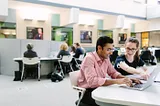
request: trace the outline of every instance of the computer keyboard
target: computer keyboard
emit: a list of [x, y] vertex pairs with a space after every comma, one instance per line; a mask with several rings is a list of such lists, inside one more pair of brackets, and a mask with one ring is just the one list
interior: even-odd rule
[[143, 86], [143, 84], [136, 84], [132, 87], [137, 88], [142, 88]]

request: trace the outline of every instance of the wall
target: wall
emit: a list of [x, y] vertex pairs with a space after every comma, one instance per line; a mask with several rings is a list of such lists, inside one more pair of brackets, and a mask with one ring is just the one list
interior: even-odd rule
[[153, 19], [151, 20], [145, 21], [141, 21], [135, 24], [135, 32], [142, 32], [147, 31], [160, 30], [160, 19]]
[[22, 14], [21, 11], [17, 10], [16, 19], [17, 24], [16, 22], [17, 28], [16, 27], [17, 31], [16, 29], [17, 33], [17, 39], [26, 39], [26, 27], [42, 27], [43, 29], [43, 39], [46, 40], [51, 40], [51, 15], [48, 15], [48, 19], [46, 21], [42, 22], [35, 20], [30, 21], [32, 20], [24, 20], [21, 15]]
[[159, 42], [160, 36], [160, 32], [158, 31], [156, 32], [150, 32], [149, 41], [149, 46], [154, 46], [152, 45], [159, 47], [160, 45], [160, 40]]
[[139, 21], [141, 22], [137, 22], [135, 25], [135, 32], [142, 32], [150, 30], [149, 29], [149, 22], [147, 21]]
[[160, 19], [153, 19], [149, 21], [149, 29], [150, 31], [155, 30], [160, 30]]

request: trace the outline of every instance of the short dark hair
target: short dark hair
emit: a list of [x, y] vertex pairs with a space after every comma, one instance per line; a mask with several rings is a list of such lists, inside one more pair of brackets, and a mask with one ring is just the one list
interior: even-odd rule
[[98, 46], [101, 46], [102, 48], [102, 50], [104, 46], [108, 43], [112, 44], [113, 43], [113, 39], [107, 36], [102, 36], [98, 38], [96, 45], [96, 51], [98, 51]]
[[80, 44], [78, 43], [73, 43], [77, 46], [80, 46]]
[[28, 43], [27, 45], [27, 49], [30, 50], [34, 49], [33, 48], [33, 44], [32, 43]]

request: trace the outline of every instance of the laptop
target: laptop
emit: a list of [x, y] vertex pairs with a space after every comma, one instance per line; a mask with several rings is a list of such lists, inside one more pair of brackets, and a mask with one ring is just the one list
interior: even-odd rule
[[119, 87], [121, 87], [130, 89], [139, 90], [141, 91], [147, 88], [153, 84], [156, 78], [156, 77], [160, 71], [160, 66], [157, 66], [157, 68], [156, 66], [150, 74], [150, 75], [149, 79], [145, 82], [142, 82], [142, 84], [133, 84], [133, 87], [125, 86], [123, 85]]

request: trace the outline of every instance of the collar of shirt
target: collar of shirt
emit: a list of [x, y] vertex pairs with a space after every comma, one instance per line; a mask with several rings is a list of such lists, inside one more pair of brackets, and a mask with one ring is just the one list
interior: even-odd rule
[[93, 54], [96, 60], [100, 67], [102, 64], [102, 63], [106, 61], [106, 59], [102, 60], [99, 56], [95, 50], [93, 53]]

